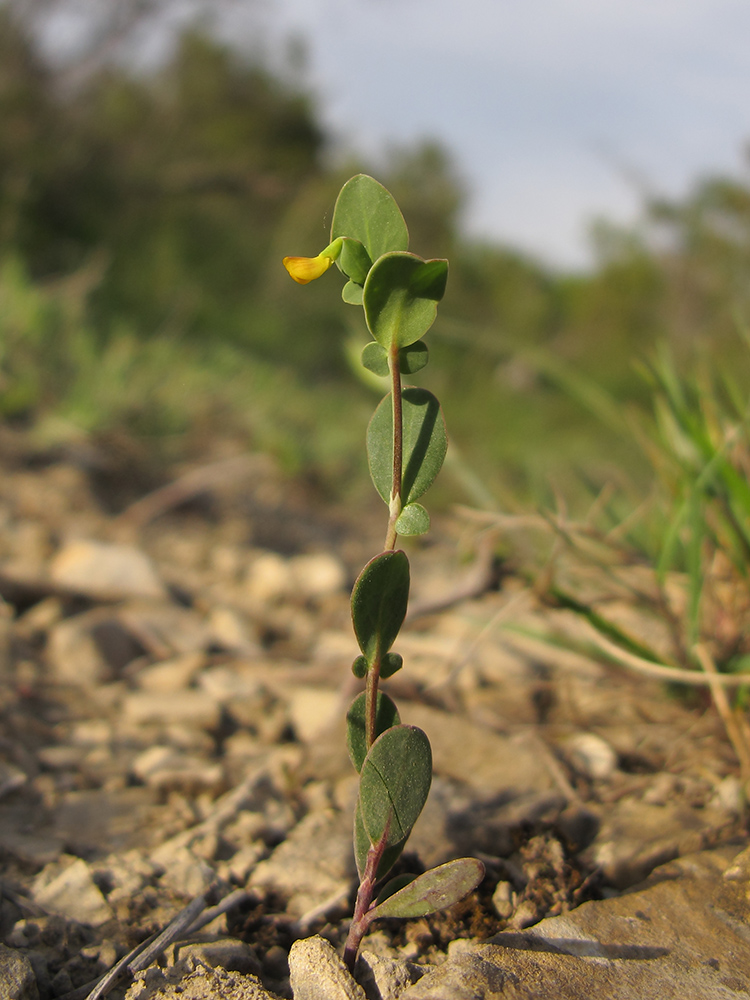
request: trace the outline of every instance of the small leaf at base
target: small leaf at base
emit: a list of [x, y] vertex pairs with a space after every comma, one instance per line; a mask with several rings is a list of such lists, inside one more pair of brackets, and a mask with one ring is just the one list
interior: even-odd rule
[[369, 915], [372, 919], [389, 918], [413, 918], [423, 916], [445, 908], [461, 900], [478, 886], [484, 876], [485, 871], [483, 863], [473, 858], [463, 858], [446, 863], [419, 876], [385, 898], [374, 908]]
[[414, 536], [424, 534], [429, 530], [430, 524], [430, 518], [426, 509], [421, 505], [417, 503], [410, 503], [405, 506], [397, 520], [395, 526], [398, 534], [406, 536]]

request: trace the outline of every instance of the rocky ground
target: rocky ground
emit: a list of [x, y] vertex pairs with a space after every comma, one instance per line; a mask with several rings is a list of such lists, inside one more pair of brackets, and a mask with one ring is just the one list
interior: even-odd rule
[[750, 997], [750, 863], [744, 800], [736, 759], [711, 701], [701, 692], [687, 699], [654, 680], [547, 644], [532, 635], [550, 624], [574, 631], [572, 612], [542, 608], [517, 573], [492, 561], [486, 522], [447, 516], [426, 542], [412, 546], [412, 612], [397, 644], [406, 668], [386, 683], [406, 722], [420, 725], [432, 740], [436, 777], [404, 862], [412, 872], [464, 854], [482, 858], [488, 874], [475, 894], [450, 911], [407, 923], [382, 923], [366, 938], [355, 984], [338, 961], [355, 892], [350, 827], [357, 782], [345, 750], [343, 715], [357, 688], [349, 667], [357, 651], [348, 615], [348, 590], [362, 563], [378, 550], [378, 534], [362, 533], [347, 515], [323, 512], [261, 456], [240, 455], [162, 476], [162, 490], [89, 456], [39, 454], [15, 436], [0, 440], [0, 873], [0, 999], [88, 998], [103, 975], [124, 958], [122, 975], [103, 981], [94, 996], [149, 1000], [164, 997], [269, 998], [369, 998], [416, 1000], [473, 997]]

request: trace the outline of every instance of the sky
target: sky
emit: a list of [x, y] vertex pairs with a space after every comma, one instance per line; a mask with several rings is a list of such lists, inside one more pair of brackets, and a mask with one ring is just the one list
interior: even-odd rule
[[471, 234], [511, 244], [561, 268], [585, 267], [592, 261], [591, 222], [598, 217], [627, 225], [635, 221], [647, 196], [683, 197], [700, 177], [717, 173], [744, 175], [745, 149], [750, 133], [750, 4], [747, 0], [220, 0], [225, 38], [247, 46], [260, 39], [280, 47], [292, 35], [304, 41], [308, 55], [306, 79], [316, 93], [323, 120], [342, 148], [354, 148], [376, 159], [390, 145], [437, 139], [451, 152], [470, 193], [464, 224]]

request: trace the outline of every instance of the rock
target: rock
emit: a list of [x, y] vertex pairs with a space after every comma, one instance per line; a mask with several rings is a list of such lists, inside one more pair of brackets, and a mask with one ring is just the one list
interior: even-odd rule
[[361, 986], [353, 979], [345, 965], [329, 942], [318, 936], [295, 941], [289, 953], [290, 980], [295, 1000], [366, 1000], [366, 996]]
[[125, 1000], [279, 1000], [276, 996], [267, 992], [256, 977], [200, 964], [196, 967], [191, 967], [191, 963], [182, 962], [166, 970], [153, 966], [135, 976], [135, 980], [126, 993]]
[[205, 892], [217, 876], [214, 869], [188, 847], [173, 841], [168, 841], [151, 852], [151, 860], [163, 868], [164, 872], [161, 879], [161, 884], [168, 886], [174, 893], [187, 898], [198, 896]]
[[510, 882], [502, 880], [497, 883], [492, 898], [492, 905], [499, 918], [505, 920], [509, 919], [514, 910], [516, 901], [515, 899], [516, 895]]
[[32, 966], [27, 957], [19, 952], [0, 944], [0, 1000], [39, 1000], [36, 978]]
[[0, 798], [24, 786], [28, 780], [25, 773], [15, 766], [4, 761], [0, 760]]
[[150, 747], [135, 758], [132, 765], [132, 772], [149, 787], [163, 793], [171, 791], [179, 791], [185, 794], [197, 794], [203, 791], [208, 791], [215, 794], [221, 791], [225, 782], [224, 770], [220, 763], [213, 763], [197, 757], [181, 753], [170, 747], [157, 745]]
[[611, 1000], [643, 1000], [731, 998], [735, 1000], [750, 1000], [750, 948], [747, 941], [750, 907], [744, 882], [723, 876], [737, 868], [736, 847], [689, 856], [660, 867], [640, 889], [608, 900], [587, 902], [564, 915], [544, 920], [523, 932], [502, 932], [484, 944], [458, 940], [450, 946], [448, 961], [401, 994], [400, 1000], [460, 1000], [465, 997], [512, 996], [564, 1000], [601, 996]]
[[57, 624], [50, 630], [46, 650], [46, 657], [53, 679], [60, 682], [74, 684], [91, 688], [111, 678], [110, 669], [90, 630], [91, 624], [102, 619], [100, 611], [95, 611], [65, 619]]
[[214, 968], [221, 968], [229, 972], [257, 975], [260, 971], [260, 963], [253, 949], [245, 942], [232, 938], [224, 938], [215, 940], [203, 940], [179, 942], [170, 949], [174, 965], [180, 960], [189, 959], [193, 965], [204, 963]]
[[318, 601], [337, 593], [343, 589], [346, 583], [346, 572], [340, 561], [329, 553], [317, 553], [295, 556], [289, 562], [288, 566], [295, 592], [304, 599]]
[[293, 577], [287, 560], [273, 552], [264, 552], [256, 556], [249, 567], [245, 579], [245, 592], [252, 601], [264, 604], [276, 602], [288, 594], [293, 586]]
[[543, 755], [539, 751], [538, 741], [523, 732], [507, 736], [476, 725], [464, 717], [415, 703], [407, 703], [400, 707], [402, 722], [417, 725], [425, 731], [432, 745], [434, 773], [467, 783], [486, 797], [494, 792], [545, 792], [554, 788], [553, 781]]
[[148, 557], [140, 550], [132, 546], [79, 539], [65, 544], [50, 563], [50, 575], [56, 583], [96, 600], [113, 601], [134, 597], [153, 599], [163, 599], [166, 595], [165, 589]]
[[224, 606], [217, 606], [211, 610], [208, 620], [208, 626], [212, 639], [212, 644], [222, 649], [244, 655], [258, 655], [260, 651], [260, 646], [251, 624], [237, 611], [233, 608]]
[[355, 970], [356, 978], [363, 988], [368, 1000], [397, 1000], [406, 988], [416, 982], [424, 973], [425, 969], [410, 962], [397, 961], [386, 956], [363, 950], [359, 955]]
[[189, 689], [174, 692], [167, 698], [155, 693], [138, 691], [127, 694], [122, 701], [122, 712], [126, 721], [139, 725], [147, 723], [161, 723], [165, 725], [177, 723], [187, 724], [209, 730], [218, 728], [221, 713], [219, 704], [204, 691]]
[[205, 658], [202, 652], [192, 652], [144, 667], [138, 671], [137, 678], [138, 685], [142, 690], [160, 694], [171, 694], [189, 687], [191, 683], [200, 670], [204, 663]]
[[693, 809], [681, 802], [662, 806], [652, 805], [636, 799], [624, 798], [610, 805], [602, 812], [600, 833], [582, 855], [586, 863], [600, 868], [607, 882], [620, 889], [627, 888], [641, 881], [657, 866], [679, 856], [700, 850], [716, 831], [727, 823], [727, 814], [709, 809]]
[[351, 817], [331, 809], [309, 812], [293, 829], [285, 841], [277, 847], [268, 859], [260, 863], [251, 876], [250, 885], [270, 887], [288, 896], [287, 913], [298, 918], [331, 898], [346, 895], [354, 874], [354, 866], [352, 846]]
[[[486, 958], [484, 953], [471, 953], [460, 954], [455, 958], [423, 976], [421, 980], [401, 993], [400, 1000], [486, 1000], [504, 999], [513, 1000], [560, 1000], [555, 993], [531, 993], [521, 986], [518, 976]], [[576, 1000], [582, 1000], [590, 995], [585, 989]]]
[[73, 921], [95, 927], [101, 926], [113, 918], [113, 912], [93, 879], [90, 868], [82, 858], [68, 859], [46, 866], [35, 879], [32, 890], [33, 899], [44, 907]]
[[617, 768], [618, 760], [617, 754], [609, 744], [598, 735], [588, 732], [583, 732], [574, 735], [565, 740], [562, 745], [562, 749], [574, 770], [585, 777], [594, 780], [608, 780]]
[[336, 722], [340, 720], [343, 713], [342, 699], [340, 690], [329, 690], [324, 688], [298, 685], [291, 692], [289, 711], [291, 722], [295, 733], [299, 740], [305, 743], [313, 742]]

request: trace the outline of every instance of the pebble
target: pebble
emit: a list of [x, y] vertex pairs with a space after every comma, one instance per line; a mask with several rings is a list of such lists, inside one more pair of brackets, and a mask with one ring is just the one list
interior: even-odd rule
[[366, 1000], [366, 995], [362, 987], [353, 979], [348, 970], [329, 942], [318, 936], [295, 941], [289, 953], [290, 980], [295, 1000]]
[[345, 586], [347, 578], [346, 570], [338, 559], [330, 553], [316, 553], [294, 556], [289, 562], [288, 566], [294, 591], [304, 599], [318, 601], [342, 591]]
[[515, 908], [516, 895], [510, 882], [501, 880], [498, 883], [493, 893], [492, 900], [492, 904], [495, 911], [500, 919], [506, 920], [510, 918]]
[[204, 664], [205, 658], [203, 652], [192, 652], [143, 667], [137, 672], [137, 684], [141, 690], [153, 693], [168, 694], [183, 690], [189, 686]]
[[96, 927], [103, 925], [113, 918], [113, 912], [93, 879], [91, 869], [82, 858], [65, 858], [60, 862], [55, 862], [45, 867], [35, 880], [32, 887], [32, 893], [34, 900], [46, 908], [71, 920]]
[[258, 864], [250, 879], [250, 886], [273, 888], [288, 897], [287, 912], [297, 919], [334, 896], [344, 896], [348, 890], [354, 874], [354, 865], [352, 847], [351, 817], [332, 809], [310, 812], [291, 831], [285, 840], [274, 851], [268, 859]]
[[154, 722], [166, 724], [171, 723], [182, 723], [208, 730], [218, 728], [221, 713], [219, 704], [204, 691], [189, 689], [173, 692], [168, 699], [150, 691], [137, 691], [129, 693], [123, 698], [121, 709], [125, 720], [139, 725]]
[[580, 732], [566, 739], [562, 745], [562, 749], [574, 770], [586, 778], [603, 781], [609, 779], [617, 769], [618, 759], [616, 752], [604, 739], [594, 733], [586, 732]]
[[136, 547], [82, 539], [66, 543], [50, 562], [50, 575], [55, 582], [96, 600], [118, 600], [134, 597], [157, 599], [165, 597], [165, 589], [147, 555]]
[[32, 966], [28, 958], [20, 952], [0, 944], [0, 1000], [39, 1000], [36, 977]]

